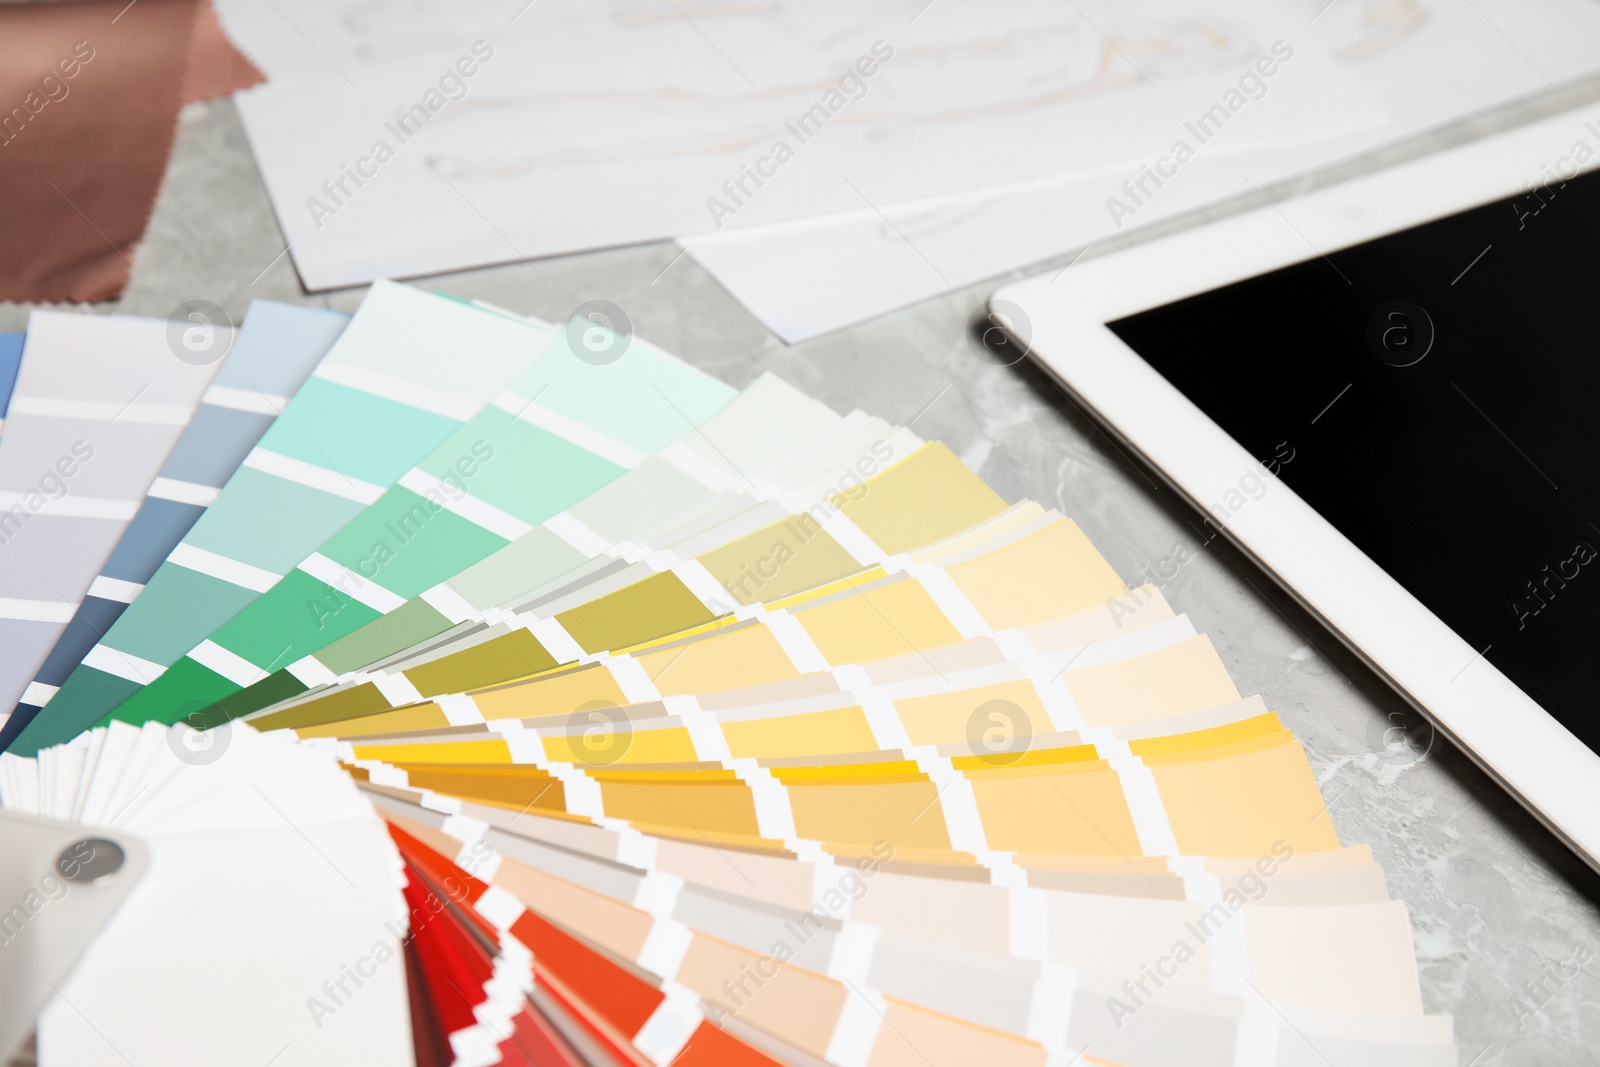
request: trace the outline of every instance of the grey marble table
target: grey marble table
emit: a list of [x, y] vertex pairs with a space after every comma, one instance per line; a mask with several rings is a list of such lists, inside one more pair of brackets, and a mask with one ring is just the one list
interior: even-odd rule
[[[998, 367], [979, 359], [967, 335], [968, 317], [1004, 279], [973, 287], [798, 346], [787, 348], [672, 244], [654, 244], [458, 273], [425, 280], [430, 288], [558, 321], [585, 299], [607, 298], [627, 309], [637, 333], [738, 386], [769, 369], [842, 411], [858, 407], [944, 441], [1007, 498], [1033, 497], [1074, 517], [1127, 579], [1185, 546], [1193, 557], [1163, 589], [1170, 601], [1212, 637], [1243, 693], [1261, 693], [1305, 745], [1341, 839], [1370, 846], [1411, 913], [1425, 1007], [1455, 1014], [1464, 1066], [1600, 1064], [1589, 1046], [1600, 1043], [1600, 982], [1591, 968], [1563, 980], [1556, 965], [1583, 947], [1600, 953], [1600, 880], [1443, 739], [1433, 743], [1407, 706], [1225, 542], [1204, 542], [1185, 506], [1117, 451], [1040, 372], [1026, 364]], [[223, 101], [189, 106], [182, 114], [174, 154], [146, 240], [133, 255], [136, 274], [121, 301], [88, 309], [165, 317], [187, 299], [223, 304], [238, 322], [252, 298], [355, 309], [361, 290], [308, 297], [297, 283], [233, 104]], [[1354, 162], [1338, 172], [1266, 191], [1273, 199], [1565, 107], [1600, 100], [1600, 84], [1589, 84], [1443, 132], [1425, 142]], [[28, 307], [0, 303], [0, 329], [24, 329]], [[1166, 230], [1254, 206], [1244, 199], [1162, 228]], [[1034, 270], [1060, 270], [1065, 257]]]

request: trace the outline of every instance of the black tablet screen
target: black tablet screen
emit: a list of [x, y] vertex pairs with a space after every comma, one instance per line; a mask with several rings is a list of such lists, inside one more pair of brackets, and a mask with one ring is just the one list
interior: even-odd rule
[[[1307, 260], [1296, 265], [1109, 324], [1117, 335], [1252, 454], [1275, 463], [1280, 478], [1507, 676], [1590, 746], [1600, 752], [1600, 269], [1600, 172], [1562, 182], [1548, 171], [1527, 193], [1325, 256], [1307, 245]], [[1452, 685], [1472, 685], [1471, 660]]]

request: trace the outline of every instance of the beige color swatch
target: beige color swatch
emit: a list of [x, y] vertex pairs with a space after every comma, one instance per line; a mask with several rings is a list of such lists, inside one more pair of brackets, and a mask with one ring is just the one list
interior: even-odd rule
[[1013, 544], [970, 561], [947, 567], [949, 575], [993, 629], [1022, 627], [1072, 614], [1124, 597], [1127, 587], [1073, 522], [1063, 518]]
[[1244, 910], [1243, 916], [1248, 932], [1250, 974], [1263, 996], [1271, 1000], [1325, 1009], [1395, 1015], [1420, 1015], [1422, 1006], [1408, 916], [1403, 901], [1387, 901], [1377, 904], [1311, 908], [1258, 907]]
[[1240, 700], [1239, 694], [1207, 635], [1200, 635], [1173, 646], [1127, 660], [1065, 672], [1063, 677], [1086, 722], [1092, 726], [1127, 724], [1184, 714]]
[[1143, 762], [1151, 768], [1179, 848], [1185, 854], [1228, 856], [1266, 855], [1277, 842], [1285, 842], [1301, 853], [1338, 849], [1340, 845], [1315, 778], [1301, 748], [1287, 731], [1279, 729], [1270, 735], [1194, 752], [1142, 756]]

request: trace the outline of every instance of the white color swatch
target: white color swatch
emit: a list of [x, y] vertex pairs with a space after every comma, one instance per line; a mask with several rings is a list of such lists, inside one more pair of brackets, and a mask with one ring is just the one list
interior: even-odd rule
[[[204, 733], [151, 723], [140, 729], [118, 722], [41, 752], [37, 760], [0, 755], [0, 803], [9, 808], [127, 834], [147, 846], [150, 864], [140, 882], [38, 1018], [39, 1062], [87, 1067], [124, 1067], [128, 1062], [200, 1067], [239, 1062], [273, 1063], [278, 1067], [413, 1062], [405, 968], [398, 938], [406, 926], [399, 856], [376, 814], [327, 752], [283, 734], [264, 735], [239, 722]], [[323, 984], [342, 982], [344, 993], [331, 996]]]

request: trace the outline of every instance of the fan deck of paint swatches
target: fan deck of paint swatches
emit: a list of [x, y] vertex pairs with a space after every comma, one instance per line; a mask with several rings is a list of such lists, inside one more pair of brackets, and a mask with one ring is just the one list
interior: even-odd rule
[[[352, 318], [258, 303], [219, 368], [161, 368], [177, 389], [141, 462], [115, 460], [119, 509], [50, 557], [73, 580], [46, 616], [17, 621], [32, 643], [7, 669], [28, 693], [6, 731], [0, 797], [7, 807], [155, 835], [227, 835], [238, 866], [199, 873], [221, 941], [200, 952], [200, 931], [155, 932], [178, 873], [132, 897], [118, 938], [92, 952], [72, 981], [113, 1029], [96, 1038], [93, 1014], [53, 1005], [39, 1023], [42, 1065], [120, 1063], [115, 1035], [142, 1049], [164, 1032], [160, 996], [181, 978], [235, 1000], [219, 1022], [172, 1044], [171, 1063], [250, 1058], [314, 1064], [382, 1046], [386, 1063], [1001, 1065], [1409, 1067], [1456, 1063], [1452, 1019], [1424, 1011], [1409, 920], [1367, 847], [1342, 845], [1304, 750], [1263, 697], [1239, 692], [1211, 642], [1156, 586], [1127, 584], [1071, 518], [1073, 508], [999, 497], [943, 445], [860, 411], [836, 413], [770, 373], [736, 390], [639, 338], [605, 338], [382, 282]], [[0, 452], [0, 472], [19, 482], [65, 418], [94, 417], [94, 394], [35, 402], [52, 362], [92, 356], [61, 315], [37, 313]], [[276, 920], [253, 919], [256, 864], [282, 865]], [[102, 328], [102, 345], [152, 354], [155, 326], [135, 320]], [[135, 978], [140, 940], [154, 945], [147, 996], [116, 1006], [107, 989]], [[131, 519], [141, 497], [189, 502], [169, 523]], [[251, 996], [247, 972], [277, 943], [285, 959]], [[183, 478], [208, 443], [230, 465]], [[272, 349], [274, 390], [248, 385]]]

